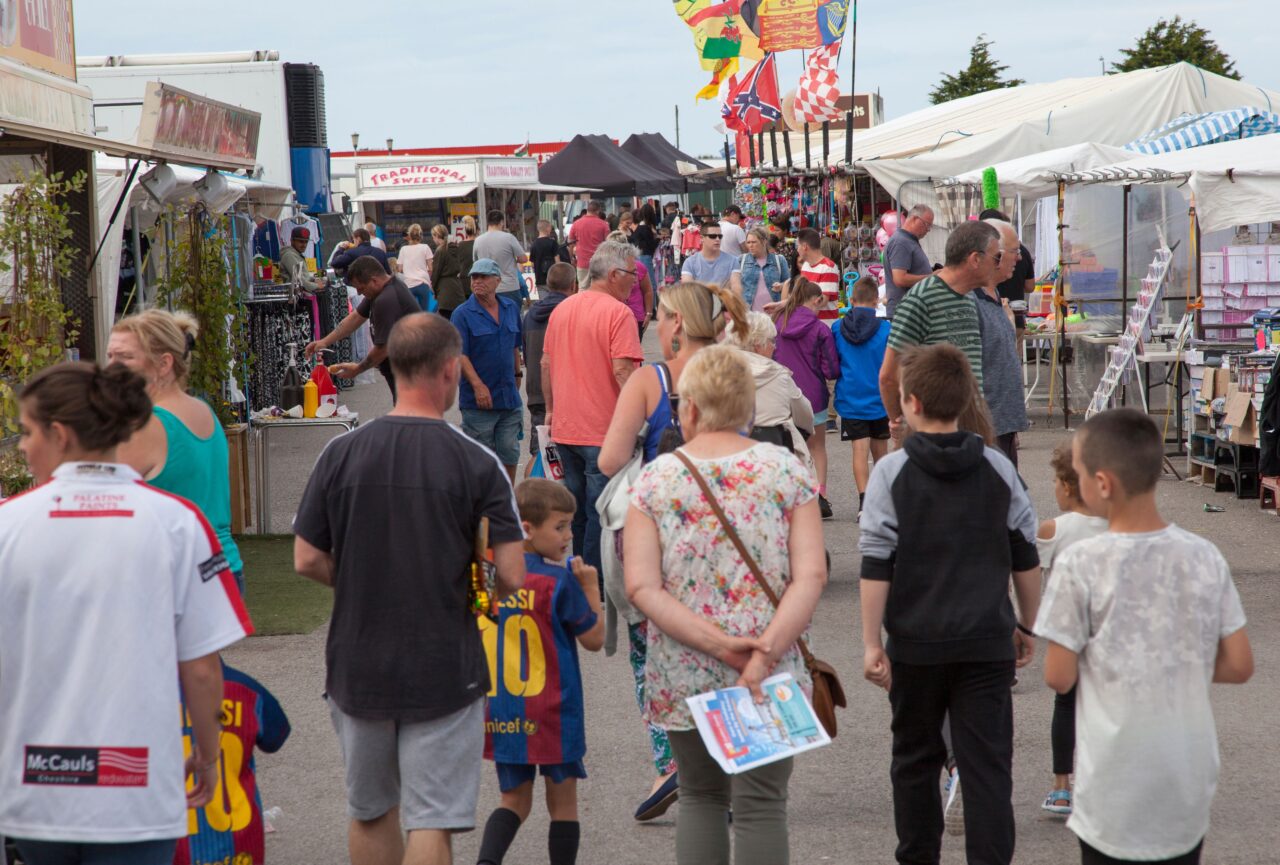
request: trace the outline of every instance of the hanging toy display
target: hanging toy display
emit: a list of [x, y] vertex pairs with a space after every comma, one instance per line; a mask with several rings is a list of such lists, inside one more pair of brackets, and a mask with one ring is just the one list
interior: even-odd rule
[[983, 170], [982, 177], [983, 205], [985, 209], [999, 209], [1000, 201], [999, 185], [996, 171], [994, 167], [989, 167]]

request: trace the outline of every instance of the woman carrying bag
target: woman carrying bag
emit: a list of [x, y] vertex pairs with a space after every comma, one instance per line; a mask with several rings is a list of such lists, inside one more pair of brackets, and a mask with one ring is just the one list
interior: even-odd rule
[[[686, 442], [678, 452], [660, 456], [643, 469], [635, 484], [624, 536], [625, 581], [629, 600], [648, 618], [645, 719], [667, 731], [680, 772], [681, 806], [676, 835], [676, 861], [681, 865], [729, 865], [730, 855], [728, 812], [732, 809], [736, 865], [785, 865], [789, 860], [786, 801], [792, 761], [788, 759], [733, 776], [725, 774], [706, 749], [685, 700], [700, 693], [741, 683], [761, 701], [760, 683], [770, 674], [790, 672], [808, 693], [812, 685], [798, 641], [808, 627], [826, 581], [821, 523], [811, 475], [790, 452], [746, 438], [754, 407], [753, 377], [740, 351], [727, 346], [709, 346], [689, 361], [682, 374], [679, 414]], [[717, 501], [710, 503], [694, 472], [702, 476]], [[737, 550], [739, 541], [757, 567], [753, 568]]]

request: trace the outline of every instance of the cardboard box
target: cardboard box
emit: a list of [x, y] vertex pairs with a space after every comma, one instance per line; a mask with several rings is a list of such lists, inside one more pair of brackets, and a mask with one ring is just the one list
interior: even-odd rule
[[1240, 444], [1253, 445], [1257, 438], [1257, 413], [1254, 406], [1252, 394], [1234, 390], [1227, 399], [1227, 409], [1224, 421], [1230, 429], [1230, 441]]
[[1216, 379], [1215, 386], [1215, 391], [1217, 396], [1228, 396], [1230, 392], [1234, 389], [1230, 377], [1230, 370], [1223, 368], [1214, 369]]

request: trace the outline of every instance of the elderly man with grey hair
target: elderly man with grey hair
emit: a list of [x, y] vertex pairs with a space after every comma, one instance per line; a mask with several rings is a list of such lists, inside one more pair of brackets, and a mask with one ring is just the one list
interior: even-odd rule
[[595, 502], [608, 481], [596, 464], [621, 388], [643, 358], [634, 316], [625, 301], [636, 284], [636, 248], [628, 243], [607, 240], [599, 245], [588, 264], [588, 288], [561, 301], [548, 320], [541, 361], [542, 386], [547, 420], [563, 469], [565, 486], [574, 494], [578, 507], [573, 520], [574, 552], [598, 570], [601, 566], [599, 518]]
[[931, 265], [919, 242], [932, 228], [934, 217], [932, 209], [925, 205], [919, 204], [910, 208], [903, 223], [891, 237], [885, 247], [884, 256], [886, 275], [886, 304], [888, 317], [893, 318], [898, 304], [906, 293], [913, 287], [932, 273]]
[[999, 447], [1017, 467], [1017, 436], [1030, 426], [1026, 410], [1015, 320], [1008, 301], [999, 295], [998, 286], [1013, 274], [1018, 265], [1021, 245], [1012, 225], [1002, 220], [991, 218], [983, 221], [1000, 232], [1000, 244], [995, 271], [987, 283], [974, 291], [978, 311], [982, 342], [983, 393], [990, 411]]
[[806, 465], [811, 463], [805, 440], [812, 432], [813, 424], [812, 406], [800, 390], [788, 368], [772, 359], [776, 343], [777, 331], [773, 320], [765, 313], [754, 311], [748, 314], [749, 332], [742, 338], [730, 327], [725, 341], [744, 350], [756, 387], [754, 425], [749, 437], [757, 440], [779, 445], [796, 453]]

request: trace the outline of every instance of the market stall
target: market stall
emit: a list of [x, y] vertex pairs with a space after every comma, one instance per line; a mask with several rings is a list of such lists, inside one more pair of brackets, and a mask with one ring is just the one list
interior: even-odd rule
[[576, 135], [560, 153], [542, 165], [539, 174], [542, 183], [588, 187], [600, 190], [603, 196], [629, 198], [666, 194], [678, 194], [686, 192], [686, 183], [675, 171], [650, 165], [618, 146], [605, 135]]

